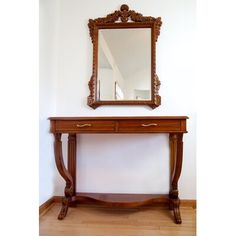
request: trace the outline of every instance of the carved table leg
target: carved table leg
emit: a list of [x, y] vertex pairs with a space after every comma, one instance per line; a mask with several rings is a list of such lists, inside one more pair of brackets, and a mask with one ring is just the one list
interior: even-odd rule
[[[73, 192], [73, 196], [75, 196], [76, 192], [76, 134], [69, 134], [68, 139], [68, 170], [72, 177], [73, 181], [73, 187], [74, 185]], [[76, 202], [70, 202], [70, 206], [76, 207]]]
[[57, 168], [60, 174], [66, 182], [66, 186], [64, 191], [65, 195], [65, 196], [62, 201], [62, 207], [60, 212], [58, 216], [58, 219], [61, 220], [66, 216], [71, 198], [73, 194], [74, 190], [73, 179], [70, 173], [66, 170], [63, 159], [62, 150], [61, 133], [56, 133], [54, 134], [55, 140], [54, 145], [55, 159]]
[[182, 167], [183, 149], [183, 141], [182, 143], [183, 134], [170, 134], [170, 148], [171, 158], [170, 162], [171, 170], [171, 189], [169, 194], [170, 202], [170, 207], [174, 212], [175, 221], [177, 224], [181, 224], [182, 222], [179, 208], [180, 204], [180, 200], [178, 196], [178, 182], [181, 172]]
[[65, 197], [63, 197], [62, 202], [62, 207], [58, 216], [59, 221], [60, 220], [64, 219], [64, 218], [66, 215], [68, 210], [69, 204], [69, 198]]
[[175, 220], [176, 224], [180, 224], [182, 223], [182, 219], [181, 218], [179, 206], [180, 206], [180, 199], [178, 198], [176, 199], [172, 199], [173, 204], [173, 208]]

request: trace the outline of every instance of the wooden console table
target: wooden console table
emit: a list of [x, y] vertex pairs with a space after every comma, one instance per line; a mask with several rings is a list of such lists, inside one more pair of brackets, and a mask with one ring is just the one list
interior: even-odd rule
[[[56, 166], [60, 174], [66, 182], [65, 190], [64, 191], [65, 195], [62, 201], [62, 207], [58, 217], [59, 221], [66, 216], [69, 206], [75, 206], [77, 202], [81, 202], [101, 204], [105, 204], [109, 206], [117, 206], [115, 207], [127, 206], [131, 207], [163, 202], [168, 203], [171, 210], [173, 210], [175, 222], [178, 224], [182, 223], [179, 209], [180, 201], [178, 195], [178, 181], [181, 173], [183, 153], [183, 134], [187, 132], [186, 127], [186, 120], [189, 118], [185, 116], [162, 116], [158, 117], [50, 117], [51, 131], [54, 135], [55, 139], [54, 145]], [[116, 134], [121, 133], [169, 133], [170, 149], [170, 171], [171, 181], [169, 194], [165, 194], [157, 195], [153, 194], [149, 195], [143, 195], [127, 194], [123, 195], [115, 194], [108, 194], [76, 193], [75, 187], [76, 179], [76, 135], [81, 133], [112, 133]], [[66, 169], [63, 161], [61, 136], [65, 133], [68, 133], [68, 168]], [[122, 200], [121, 196], [125, 197]]]

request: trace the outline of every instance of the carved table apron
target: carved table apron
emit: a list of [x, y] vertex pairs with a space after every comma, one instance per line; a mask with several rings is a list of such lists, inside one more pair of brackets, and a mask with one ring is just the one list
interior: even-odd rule
[[[179, 209], [180, 201], [178, 195], [178, 181], [181, 173], [183, 153], [183, 134], [187, 133], [186, 126], [186, 120], [189, 118], [185, 116], [161, 116], [157, 117], [49, 117], [51, 127], [50, 132], [54, 134], [55, 139], [54, 146], [56, 166], [60, 174], [66, 182], [66, 186], [64, 191], [65, 195], [62, 201], [62, 207], [57, 219], [61, 220], [66, 216], [69, 206], [75, 206], [77, 201], [80, 202], [103, 204], [119, 207], [124, 206], [129, 206], [131, 207], [156, 203], [168, 202], [170, 209], [173, 210], [175, 222], [178, 224], [182, 223]], [[170, 189], [169, 194], [154, 195], [154, 194], [139, 196], [136, 199], [135, 194], [118, 195], [120, 194], [94, 194], [76, 193], [75, 189], [76, 183], [76, 135], [81, 133], [163, 133], [169, 133], [170, 153]], [[63, 161], [61, 136], [66, 133], [68, 136], [68, 168], [66, 169]], [[123, 200], [121, 196], [126, 196]]]

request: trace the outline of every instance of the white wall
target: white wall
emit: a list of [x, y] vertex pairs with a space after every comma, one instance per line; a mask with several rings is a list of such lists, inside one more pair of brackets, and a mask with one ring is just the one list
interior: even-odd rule
[[[190, 117], [188, 121], [188, 132], [183, 139], [185, 143], [183, 169], [179, 184], [180, 197], [186, 199], [196, 199], [195, 183], [196, 179], [195, 158], [196, 152], [195, 148], [196, 142], [195, 134], [196, 122], [196, 117], [194, 99], [194, 39], [195, 17], [195, 0], [182, 0], [176, 1], [168, 0], [164, 1], [158, 0], [152, 0], [126, 1], [130, 8], [145, 15], [161, 16], [163, 23], [157, 47], [157, 73], [162, 83], [160, 91], [162, 98], [162, 105], [154, 110], [147, 107], [137, 106], [103, 106], [94, 110], [87, 106], [87, 97], [89, 93], [88, 84], [92, 71], [92, 45], [87, 25], [88, 19], [103, 16], [119, 8], [123, 1], [119, 0], [90, 0], [84, 1], [80, 0], [61, 0], [60, 16], [59, 43], [57, 58], [58, 62], [56, 100], [56, 115], [61, 116], [148, 116], [171, 115], [186, 115]], [[77, 191], [110, 192], [157, 193], [168, 191], [168, 140], [166, 135], [80, 135], [78, 139], [78, 170]], [[54, 195], [63, 195], [64, 183], [56, 171]], [[53, 144], [52, 140], [48, 141], [48, 151]], [[66, 155], [66, 146], [64, 151]]]
[[40, 13], [39, 11], [40, 19], [40, 26], [39, 30], [40, 40], [39, 38], [40, 43], [39, 47], [40, 55], [39, 62], [40, 60], [39, 91], [39, 143], [39, 195], [39, 204], [41, 204], [47, 200], [54, 195], [55, 177], [55, 167], [53, 153], [53, 138], [51, 134], [49, 134], [49, 122], [47, 118], [56, 114], [56, 91], [57, 67], [57, 58], [58, 54], [57, 49], [57, 33], [59, 6], [59, 1], [53, 0], [49, 1], [45, 0], [40, 0]]

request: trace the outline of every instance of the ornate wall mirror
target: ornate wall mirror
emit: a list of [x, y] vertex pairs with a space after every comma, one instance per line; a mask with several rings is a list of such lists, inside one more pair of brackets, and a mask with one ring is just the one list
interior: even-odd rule
[[126, 5], [122, 5], [119, 11], [116, 11], [102, 18], [90, 19], [88, 24], [93, 45], [93, 64], [92, 75], [89, 84], [90, 94], [88, 97], [88, 105], [94, 109], [102, 105], [147, 105], [154, 109], [161, 104], [161, 98], [158, 93], [160, 82], [156, 73], [156, 42], [160, 33], [160, 28], [162, 23], [160, 17], [156, 18], [149, 16], [145, 16], [132, 10]]

